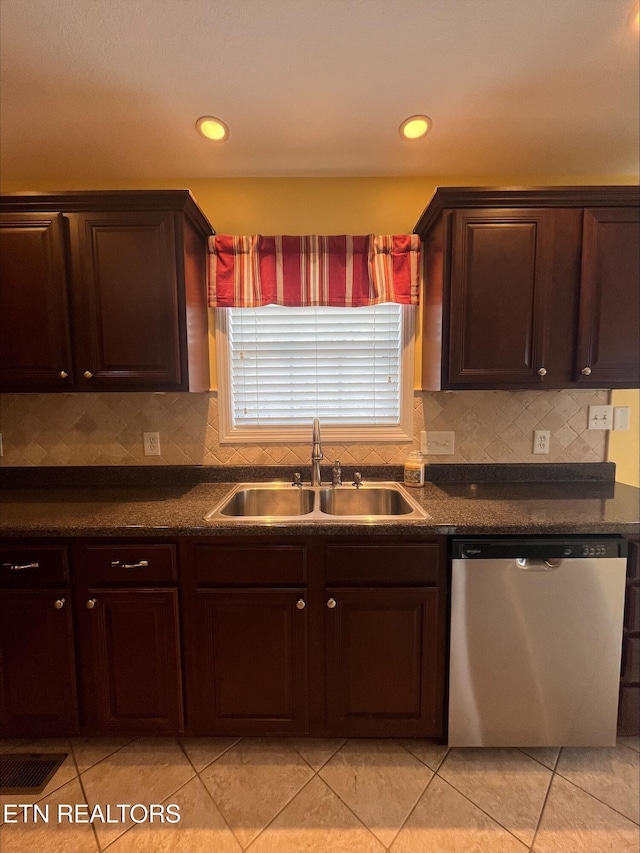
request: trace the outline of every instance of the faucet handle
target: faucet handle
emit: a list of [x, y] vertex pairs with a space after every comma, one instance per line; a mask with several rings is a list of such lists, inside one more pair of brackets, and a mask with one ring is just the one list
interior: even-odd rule
[[360, 488], [362, 485], [362, 476], [360, 472], [355, 472], [354, 475], [354, 482], [352, 483], [356, 488]]
[[295, 486], [301, 487], [302, 485], [301, 478], [301, 474], [297, 472], [293, 474], [293, 481], [290, 485]]

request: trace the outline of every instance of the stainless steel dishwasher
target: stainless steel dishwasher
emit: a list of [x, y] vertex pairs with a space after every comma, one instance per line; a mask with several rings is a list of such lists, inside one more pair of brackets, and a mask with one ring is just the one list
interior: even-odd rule
[[626, 542], [622, 537], [595, 536], [591, 537], [473, 538], [453, 539], [448, 731], [448, 743], [453, 746], [615, 746], [626, 570]]

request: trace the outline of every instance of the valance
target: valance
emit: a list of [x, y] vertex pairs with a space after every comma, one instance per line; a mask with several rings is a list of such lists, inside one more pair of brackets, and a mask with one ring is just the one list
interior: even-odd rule
[[417, 235], [264, 236], [260, 235], [242, 236], [217, 235], [209, 238], [209, 306], [214, 307], [244, 307], [251, 308], [272, 304], [296, 307], [324, 305], [338, 307], [359, 307], [387, 302], [418, 305], [420, 240]]

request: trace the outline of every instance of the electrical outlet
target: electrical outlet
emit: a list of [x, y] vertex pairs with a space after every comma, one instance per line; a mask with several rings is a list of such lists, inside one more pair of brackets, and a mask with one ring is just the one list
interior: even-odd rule
[[534, 430], [533, 454], [549, 454], [550, 438], [550, 431], [546, 430]]
[[421, 452], [426, 455], [453, 455], [455, 446], [455, 431], [421, 431]]
[[609, 405], [604, 406], [589, 406], [588, 425], [588, 429], [593, 430], [609, 430], [612, 428], [613, 414], [613, 407]]
[[630, 411], [628, 406], [622, 406], [613, 408], [613, 431], [628, 431], [630, 427], [629, 421], [630, 419]]
[[160, 456], [160, 445], [159, 432], [143, 432], [143, 436], [144, 456]]

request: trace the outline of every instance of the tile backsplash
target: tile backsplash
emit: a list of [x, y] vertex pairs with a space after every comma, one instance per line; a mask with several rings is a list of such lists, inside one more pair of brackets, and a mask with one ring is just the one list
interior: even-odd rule
[[[203, 393], [0, 394], [0, 430], [3, 446], [2, 466], [180, 465], [262, 465], [308, 463], [311, 441], [301, 444], [219, 445], [217, 394]], [[480, 391], [416, 393], [414, 397], [413, 446], [419, 447], [420, 430], [455, 431], [455, 454], [429, 458], [437, 463], [600, 462], [606, 459], [606, 431], [587, 430], [588, 406], [608, 404], [609, 391], [580, 390], [560, 391]], [[401, 464], [412, 443], [395, 444], [351, 443], [347, 445], [324, 445], [325, 460], [340, 459], [343, 464]], [[549, 455], [533, 455], [533, 429], [550, 430], [551, 439]], [[159, 431], [161, 456], [143, 456], [142, 432]]]

